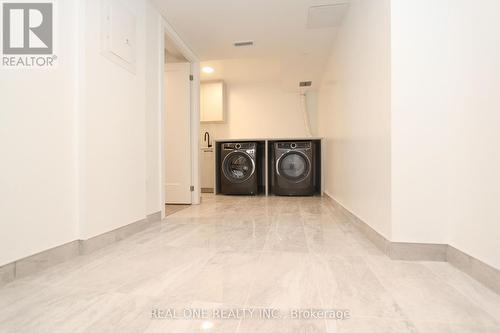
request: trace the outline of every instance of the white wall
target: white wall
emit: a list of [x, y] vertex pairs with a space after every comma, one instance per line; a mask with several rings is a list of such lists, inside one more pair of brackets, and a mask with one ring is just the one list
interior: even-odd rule
[[[83, 85], [84, 112], [85, 116], [82, 126], [84, 137], [82, 168], [85, 188], [83, 189], [85, 218], [81, 223], [82, 238], [88, 238], [145, 218], [148, 213], [160, 210], [159, 201], [156, 210], [151, 200], [157, 190], [146, 186], [147, 174], [146, 156], [151, 164], [147, 170], [153, 172], [157, 171], [152, 151], [146, 149], [146, 142], [154, 139], [146, 135], [146, 128], [150, 126], [153, 119], [151, 112], [158, 100], [156, 94], [149, 92], [146, 100], [147, 88], [152, 89], [155, 81], [146, 83], [146, 78], [155, 80], [154, 68], [146, 67], [146, 59], [155, 60], [148, 53], [158, 53], [158, 46], [153, 37], [146, 34], [157, 35], [158, 31], [146, 31], [147, 27], [154, 29], [147, 21], [158, 22], [158, 15], [148, 7], [148, 1], [127, 0], [123, 2], [136, 17], [137, 30], [136, 47], [136, 73], [132, 73], [102, 56], [100, 23], [102, 6], [100, 0], [87, 0], [85, 4], [84, 74]], [[148, 181], [157, 181], [153, 175]], [[157, 72], [161, 72], [157, 61]], [[154, 66], [155, 62], [147, 65]]]
[[75, 99], [76, 44], [75, 33], [76, 1], [72, 0], [58, 1], [56, 17], [60, 27], [56, 36], [57, 43], [58, 67], [46, 70], [1, 70], [0, 75], [0, 160], [0, 266], [13, 261], [64, 243], [77, 239], [77, 212], [76, 165], [75, 154], [76, 146], [74, 97]]
[[500, 11], [500, 1], [484, 0], [478, 5], [471, 6], [469, 2], [462, 0], [454, 3], [458, 15], [453, 19], [453, 28], [449, 36], [452, 41], [453, 56], [447, 61], [453, 61], [453, 67], [449, 73], [454, 83], [454, 96], [450, 103], [450, 109], [454, 111], [449, 123], [452, 123], [451, 144], [452, 159], [450, 164], [452, 184], [451, 188], [452, 200], [449, 243], [500, 270], [500, 150], [498, 144], [500, 140], [499, 126], [500, 122], [500, 23], [497, 16]]
[[500, 151], [497, 144], [500, 140], [498, 128], [500, 103], [500, 24], [496, 16], [500, 9], [500, 2], [493, 0], [485, 0], [476, 6], [465, 0], [454, 1], [412, 0], [391, 1], [359, 0], [353, 2], [337, 39], [320, 93], [320, 133], [327, 137], [326, 190], [336, 199], [386, 237], [396, 242], [437, 243], [449, 244], [499, 269], [500, 207], [498, 200], [500, 196]]
[[300, 98], [297, 81], [297, 90], [290, 89], [284, 84], [283, 65], [279, 58], [245, 58], [203, 62], [202, 66], [212, 66], [216, 71], [212, 74], [202, 74], [202, 80], [223, 80], [226, 85], [226, 122], [222, 124], [212, 124], [202, 123], [200, 129], [202, 141], [204, 131], [209, 131], [212, 138], [232, 138], [236, 139], [249, 138], [256, 138], [303, 137], [307, 135], [304, 119], [300, 106]]
[[[284, 91], [274, 82], [261, 82], [257, 83], [228, 84], [226, 88], [227, 96], [227, 123], [215, 125], [216, 138], [247, 138], [302, 137], [306, 136], [306, 132], [304, 123], [303, 116], [300, 110], [299, 97], [298, 93]], [[205, 127], [203, 123], [200, 127]]]
[[499, 182], [500, 158], [498, 125], [500, 121], [500, 46], [500, 23], [497, 18], [500, 6], [497, 0], [482, 0], [478, 6], [464, 0], [407, 0], [392, 2], [392, 27], [393, 147], [393, 219], [395, 240], [407, 241], [447, 243], [500, 269], [499, 245], [500, 233], [500, 191]]
[[454, 100], [449, 77], [452, 54], [448, 48], [449, 20], [435, 9], [442, 6], [438, 2], [422, 1], [401, 1], [392, 3], [392, 162], [393, 230], [393, 240], [404, 242], [447, 243], [447, 225], [451, 208], [449, 200], [449, 153], [450, 111], [450, 103]]
[[85, 239], [142, 219], [150, 213], [161, 211], [159, 171], [159, 82], [161, 73], [159, 60], [160, 16], [147, 0], [130, 0], [125, 2], [137, 17], [137, 73], [133, 75], [100, 54], [100, 0], [86, 1], [68, 0], [57, 3], [56, 28], [58, 67], [47, 70], [3, 70], [0, 74], [0, 90], [2, 105], [0, 112], [0, 151], [2, 158], [0, 165], [0, 266], [22, 258], [77, 239]]
[[327, 139], [326, 146], [325, 184], [326, 192], [384, 236], [390, 238], [391, 234], [390, 207], [390, 29], [390, 0], [359, 0], [353, 1], [342, 27], [339, 31], [319, 94], [319, 133]]

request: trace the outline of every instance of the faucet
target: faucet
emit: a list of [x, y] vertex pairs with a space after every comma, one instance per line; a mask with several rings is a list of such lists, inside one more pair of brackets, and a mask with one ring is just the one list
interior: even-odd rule
[[[212, 147], [212, 144], [210, 142], [210, 136], [209, 132], [205, 132], [204, 135], [204, 142], [207, 142], [207, 146], [208, 148]], [[208, 138], [208, 142], [207, 140]]]

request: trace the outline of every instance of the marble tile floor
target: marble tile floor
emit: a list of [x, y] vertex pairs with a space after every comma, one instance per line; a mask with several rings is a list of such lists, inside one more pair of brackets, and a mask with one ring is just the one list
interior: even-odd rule
[[190, 205], [178, 204], [166, 204], [165, 207], [165, 213], [167, 217], [174, 214], [179, 211], [187, 208], [191, 206]]
[[[254, 197], [233, 197], [205, 195], [202, 204], [181, 210], [171, 215], [162, 223], [115, 244], [6, 285], [0, 289], [0, 332], [180, 332], [257, 333], [382, 332], [500, 332], [500, 296], [446, 263], [390, 261], [350, 224], [349, 220], [322, 198]], [[175, 309], [180, 316], [184, 309], [226, 310], [228, 314], [237, 309], [276, 309], [287, 315], [291, 309], [336, 309], [348, 314], [350, 319], [334, 320], [302, 318], [296, 319], [285, 318], [269, 319], [241, 317], [222, 319], [211, 316], [189, 320], [152, 318], [155, 313], [167, 314], [169, 309]]]

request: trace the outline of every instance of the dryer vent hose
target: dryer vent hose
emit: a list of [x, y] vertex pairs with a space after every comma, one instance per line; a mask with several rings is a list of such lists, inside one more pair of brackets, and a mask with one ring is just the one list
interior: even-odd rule
[[303, 115], [304, 125], [305, 123], [306, 134], [308, 137], [312, 137], [312, 133], [311, 128], [309, 116], [307, 105], [306, 93], [302, 91], [299, 93], [300, 103], [300, 109]]

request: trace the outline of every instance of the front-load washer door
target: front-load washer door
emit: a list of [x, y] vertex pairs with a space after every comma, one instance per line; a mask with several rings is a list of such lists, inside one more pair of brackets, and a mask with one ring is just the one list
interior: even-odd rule
[[255, 162], [249, 155], [244, 152], [240, 151], [233, 151], [224, 158], [222, 167], [223, 169], [223, 173], [227, 180], [233, 183], [242, 183], [248, 180], [255, 172]]
[[291, 182], [297, 183], [302, 181], [308, 177], [311, 171], [311, 163], [308, 157], [304, 153], [297, 151], [289, 151], [280, 157], [277, 162], [276, 169], [279, 176], [283, 177], [287, 180]]

